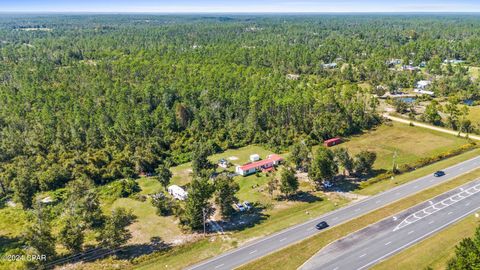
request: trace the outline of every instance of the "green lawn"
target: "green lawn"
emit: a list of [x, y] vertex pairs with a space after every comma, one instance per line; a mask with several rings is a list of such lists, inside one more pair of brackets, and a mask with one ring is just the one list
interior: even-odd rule
[[345, 143], [338, 145], [332, 148], [345, 147], [353, 154], [363, 150], [367, 150], [377, 152], [377, 159], [374, 165], [374, 169], [381, 169], [390, 170], [393, 165], [393, 158], [396, 151], [397, 155], [396, 161], [398, 165], [411, 163], [421, 158], [432, 156], [451, 150], [455, 149], [467, 143], [467, 140], [444, 133], [398, 123], [393, 123], [393, 126], [383, 125], [372, 131], [351, 138]]
[[471, 76], [475, 79], [478, 79], [480, 76], [480, 68], [478, 67], [469, 67], [469, 71], [470, 75]]
[[466, 218], [425, 240], [380, 263], [371, 268], [375, 270], [388, 270], [395, 269], [410, 270], [425, 269], [429, 267], [436, 270], [444, 269], [449, 259], [454, 257], [455, 247], [463, 238], [473, 236], [476, 227], [480, 225], [479, 219], [474, 216], [476, 215], [471, 215]]
[[[231, 149], [226, 151], [222, 153], [212, 155], [209, 159], [211, 162], [216, 163], [223, 158], [227, 160], [234, 165], [228, 169], [230, 170], [234, 170], [235, 165], [242, 165], [249, 162], [249, 156], [253, 154], [259, 154], [262, 159], [266, 158], [267, 155], [274, 153], [260, 146], [254, 145], [249, 146], [236, 149]], [[170, 168], [173, 174], [172, 181], [173, 184], [181, 185], [185, 185], [191, 181], [191, 162], [183, 164]]]
[[467, 108], [469, 108], [469, 112], [468, 119], [471, 120], [473, 125], [475, 125], [480, 124], [480, 106], [474, 106], [470, 107]]

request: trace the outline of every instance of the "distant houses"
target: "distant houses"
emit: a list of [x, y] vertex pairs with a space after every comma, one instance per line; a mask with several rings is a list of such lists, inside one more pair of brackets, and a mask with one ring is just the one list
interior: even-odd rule
[[401, 59], [393, 59], [386, 61], [386, 64], [390, 67], [394, 67], [395, 65], [399, 65], [403, 62], [402, 61]]
[[298, 80], [300, 77], [300, 75], [296, 74], [287, 74], [286, 77], [287, 79], [292, 80]]
[[322, 64], [322, 67], [325, 69], [330, 69], [337, 68], [337, 63], [328, 63], [326, 64]]
[[432, 81], [426, 80], [422, 80], [417, 82], [413, 91], [418, 94], [434, 96], [434, 92], [433, 91], [429, 91], [428, 88], [431, 85]]
[[259, 160], [260, 156], [255, 154], [250, 156], [250, 158], [251, 162], [241, 166], [237, 166], [235, 172], [240, 175], [245, 176], [261, 171], [266, 172], [271, 171], [284, 160], [282, 157], [276, 154], [272, 154], [267, 157], [267, 158], [263, 160]]
[[456, 59], [445, 59], [444, 62], [446, 64], [450, 63], [451, 64], [460, 64], [465, 62], [464, 60]]
[[415, 88], [425, 90], [432, 82], [433, 81], [425, 80], [421, 80], [416, 83]]
[[416, 71], [420, 70], [420, 68], [415, 66], [409, 65], [404, 65], [403, 67], [402, 65], [402, 70], [407, 71]]

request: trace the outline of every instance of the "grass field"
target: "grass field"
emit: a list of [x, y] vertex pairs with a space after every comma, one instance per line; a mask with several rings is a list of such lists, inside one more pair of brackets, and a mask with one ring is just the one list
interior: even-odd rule
[[469, 67], [469, 71], [470, 75], [471, 76], [475, 79], [477, 80], [480, 76], [480, 67]]
[[480, 124], [480, 106], [473, 106], [471, 107], [467, 107], [469, 108], [469, 112], [468, 119], [473, 122], [471, 124], [476, 125]]
[[381, 169], [390, 170], [393, 165], [393, 158], [396, 151], [397, 155], [396, 161], [398, 165], [411, 163], [421, 158], [432, 156], [457, 148], [462, 145], [467, 143], [467, 140], [440, 132], [420, 128], [398, 123], [393, 123], [393, 126], [382, 125], [375, 130], [350, 138], [349, 141], [334, 147], [345, 147], [354, 154], [362, 150], [367, 150], [377, 152], [377, 159], [374, 165], [374, 169], [380, 170]]
[[480, 225], [479, 218], [476, 218], [475, 215], [471, 215], [455, 224], [429, 238], [380, 263], [371, 268], [375, 270], [389, 270], [393, 269], [412, 270], [423, 269], [430, 267], [435, 270], [445, 269], [448, 260], [454, 256], [455, 247], [463, 238], [473, 236], [476, 227]]
[[250, 270], [263, 269], [267, 270], [292, 269], [296, 269], [312, 256], [329, 243], [345, 236], [351, 233], [399, 212], [454, 188], [480, 177], [480, 170], [476, 170], [447, 182], [423, 191], [362, 216], [332, 228], [298, 243], [264, 257], [241, 267], [238, 269], [245, 270]]

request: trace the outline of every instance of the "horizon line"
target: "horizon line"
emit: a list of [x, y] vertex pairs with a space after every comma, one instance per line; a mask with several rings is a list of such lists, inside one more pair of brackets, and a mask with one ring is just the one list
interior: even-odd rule
[[237, 12], [229, 11], [173, 11], [169, 12], [151, 11], [0, 11], [0, 14], [151, 14], [166, 15], [189, 14], [193, 15], [198, 14], [237, 14], [241, 15], [258, 14], [480, 14], [480, 11], [293, 11], [289, 12], [269, 11], [250, 11], [248, 12], [242, 11]]

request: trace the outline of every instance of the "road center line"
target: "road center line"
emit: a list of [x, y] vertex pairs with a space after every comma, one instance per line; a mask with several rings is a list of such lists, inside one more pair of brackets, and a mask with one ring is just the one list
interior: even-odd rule
[[407, 233], [409, 235], [413, 233], [415, 231], [411, 231]]
[[283, 238], [278, 241], [282, 242], [285, 241], [287, 238]]
[[253, 250], [255, 251], [252, 251], [248, 254], [253, 254], [257, 252], [257, 250]]
[[223, 264], [219, 264], [221, 265], [218, 265], [214, 268], [217, 269], [221, 267], [225, 265]]
[[391, 241], [386, 243], [385, 244], [386, 247], [388, 245], [391, 244]]
[[360, 255], [359, 258], [361, 258], [367, 255], [368, 254], [362, 254], [364, 255]]

